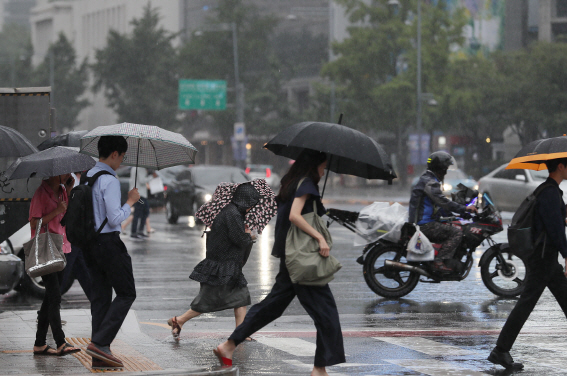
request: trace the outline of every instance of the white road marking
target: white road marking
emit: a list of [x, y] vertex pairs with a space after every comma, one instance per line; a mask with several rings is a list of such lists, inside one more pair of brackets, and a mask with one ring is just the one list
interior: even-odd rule
[[454, 346], [445, 344], [435, 341], [419, 337], [372, 337], [375, 339], [383, 341], [392, 344], [400, 346], [432, 356], [457, 356], [476, 355], [477, 353]]
[[[283, 360], [285, 363], [298, 367], [302, 368], [306, 370], [311, 370], [313, 369], [313, 365], [304, 363], [298, 360]], [[349, 376], [346, 374], [336, 372], [334, 372], [328, 368], [336, 367], [334, 366], [326, 368], [327, 372], [329, 375], [340, 376]]]
[[488, 374], [455, 366], [447, 362], [440, 361], [433, 359], [394, 359], [385, 361], [395, 364], [399, 366], [432, 376], [484, 376]]
[[314, 356], [316, 348], [316, 344], [297, 338], [276, 338], [268, 337], [258, 336], [254, 338], [259, 342], [263, 344], [277, 349], [288, 353], [295, 356]]

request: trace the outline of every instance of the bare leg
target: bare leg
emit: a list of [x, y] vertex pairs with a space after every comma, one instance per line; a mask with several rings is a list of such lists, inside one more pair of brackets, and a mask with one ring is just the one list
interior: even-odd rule
[[152, 232], [152, 229], [150, 225], [150, 217], [148, 216], [146, 220], [146, 230], [148, 234]]
[[126, 228], [127, 228], [127, 226], [131, 223], [133, 219], [133, 215], [131, 215], [122, 223], [121, 227], [123, 232]]
[[201, 313], [193, 310], [191, 309], [190, 309], [183, 314], [184, 315], [178, 316], [177, 315], [177, 320], [180, 326], [184, 326], [182, 325], [191, 319], [200, 315], [201, 315]]
[[174, 335], [174, 337], [178, 337], [179, 334], [181, 329], [178, 330], [174, 327], [174, 319], [176, 319], [178, 326], [179, 324], [180, 329], [183, 325], [185, 323], [191, 319], [200, 315], [202, 313], [190, 309], [187, 311], [182, 315], [175, 318], [172, 318], [168, 320], [168, 326], [169, 324], [172, 328], [172, 335]]
[[243, 321], [245, 317], [246, 313], [246, 306], [242, 306], [244, 307], [235, 308], [234, 311], [236, 327], [238, 327]]
[[235, 350], [236, 346], [233, 340], [228, 340], [223, 343], [216, 348], [220, 352], [221, 356], [230, 359], [232, 359], [234, 350]]
[[325, 367], [314, 367], [312, 372], [311, 375], [312, 376], [328, 376], [328, 374], [326, 371]]

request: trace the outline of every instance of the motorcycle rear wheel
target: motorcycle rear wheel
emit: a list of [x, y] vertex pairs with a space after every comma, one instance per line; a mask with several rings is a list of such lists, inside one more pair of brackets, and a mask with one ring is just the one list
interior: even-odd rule
[[370, 289], [380, 296], [387, 298], [400, 298], [410, 293], [416, 286], [419, 281], [419, 274], [414, 272], [385, 269], [384, 264], [384, 260], [391, 260], [406, 263], [407, 261], [401, 254], [401, 248], [395, 245], [388, 245], [378, 244], [369, 250], [365, 258], [363, 269], [363, 274], [366, 282]]
[[505, 248], [500, 251], [511, 270], [507, 274], [502, 271], [499, 260], [497, 258], [497, 250], [493, 248], [489, 248], [482, 257], [481, 274], [483, 282], [487, 289], [496, 295], [506, 298], [512, 298], [521, 295], [525, 287], [525, 282], [527, 271], [527, 267], [523, 260], [514, 254], [509, 248]]

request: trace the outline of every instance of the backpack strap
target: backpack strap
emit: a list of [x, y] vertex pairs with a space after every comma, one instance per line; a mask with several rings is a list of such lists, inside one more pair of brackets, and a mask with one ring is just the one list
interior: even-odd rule
[[[540, 243], [543, 238], [544, 240], [544, 245], [542, 251], [542, 259], [545, 251], [545, 247], [546, 233], [545, 228], [544, 228], [534, 243], [536, 247]], [[534, 197], [537, 198], [541, 192], [542, 191], [546, 188], [551, 186], [555, 186], [551, 183], [549, 184], [543, 184], [536, 188], [533, 193]]]
[[[89, 186], [92, 187], [98, 178], [102, 175], [110, 175], [114, 176], [113, 174], [107, 171], [103, 170], [101, 170], [90, 177], [86, 177], [87, 173], [81, 176], [81, 179], [80, 184], [83, 184], [88, 183]], [[104, 227], [108, 222], [108, 218], [105, 218], [98, 230], [96, 232], [97, 237], [101, 232]], [[85, 177], [84, 181], [83, 177]]]

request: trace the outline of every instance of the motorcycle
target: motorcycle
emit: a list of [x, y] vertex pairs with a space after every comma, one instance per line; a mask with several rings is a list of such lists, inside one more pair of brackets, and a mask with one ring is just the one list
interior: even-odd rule
[[[491, 236], [503, 231], [502, 218], [488, 196], [484, 193], [479, 201], [478, 192], [462, 186], [460, 191], [453, 195], [453, 200], [462, 203], [467, 200], [467, 205], [475, 205], [482, 208], [477, 215], [470, 218], [450, 217], [441, 218], [442, 223], [459, 228], [463, 231], [463, 238], [456, 250], [454, 257], [446, 263], [454, 270], [450, 273], [440, 272], [431, 267], [432, 262], [407, 261], [407, 246], [415, 230], [415, 225], [408, 223], [403, 224], [399, 241], [395, 242], [381, 238], [366, 245], [357, 261], [363, 268], [364, 279], [371, 290], [384, 298], [400, 298], [410, 293], [419, 282], [430, 283], [437, 283], [449, 281], [462, 281], [469, 275], [474, 261], [473, 256], [477, 247], [486, 242], [489, 246], [480, 258], [479, 265], [483, 283], [493, 294], [506, 298], [516, 297], [524, 291], [527, 265], [506, 243], [496, 243]], [[367, 236], [357, 229], [356, 223], [359, 213], [335, 209], [329, 209], [326, 215], [331, 219], [328, 225], [336, 222], [363, 237]], [[442, 244], [433, 244], [436, 255]]]

